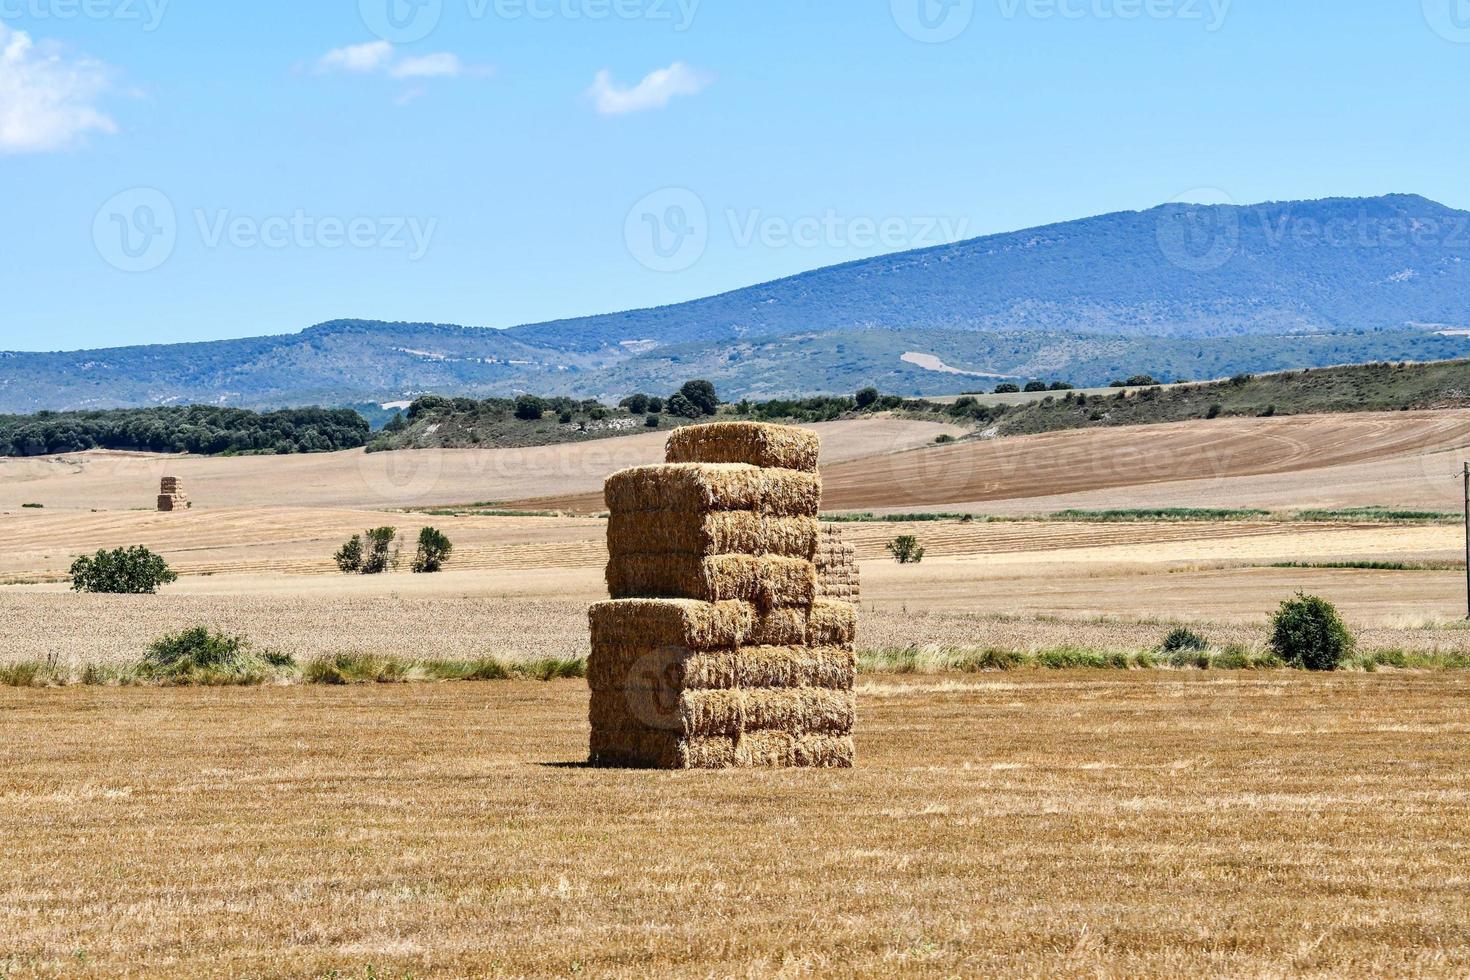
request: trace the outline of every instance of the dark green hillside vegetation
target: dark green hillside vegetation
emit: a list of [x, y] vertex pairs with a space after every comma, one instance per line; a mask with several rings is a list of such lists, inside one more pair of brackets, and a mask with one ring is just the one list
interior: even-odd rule
[[205, 406], [63, 412], [42, 412], [31, 416], [0, 415], [0, 456], [32, 456], [100, 449], [215, 455], [228, 454], [276, 454], [330, 452], [364, 446], [370, 433], [368, 423], [354, 411], [341, 409], [302, 408], [260, 413], [247, 410]]
[[1000, 435], [1017, 435], [1086, 427], [1135, 425], [1229, 417], [1266, 417], [1287, 415], [1470, 407], [1470, 360], [1425, 364], [1385, 363], [1295, 371], [1260, 376], [1240, 375], [1228, 380], [1169, 388], [1120, 389], [1116, 394], [1088, 396], [1071, 393], [1010, 410], [998, 424]]
[[659, 411], [649, 412], [647, 395], [642, 403], [644, 410], [636, 413], [625, 407], [611, 407], [596, 401], [525, 394], [515, 399], [497, 398], [483, 400], [426, 396], [413, 402], [408, 411], [391, 422], [367, 444], [369, 453], [402, 449], [496, 447], [526, 447], [566, 443], [637, 434], [657, 429], [671, 429], [690, 420], [666, 412], [663, 399], [653, 399]]

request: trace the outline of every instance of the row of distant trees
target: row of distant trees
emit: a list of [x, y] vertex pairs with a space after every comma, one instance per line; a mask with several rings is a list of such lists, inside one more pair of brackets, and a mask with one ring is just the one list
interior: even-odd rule
[[99, 449], [205, 454], [246, 453], [270, 454], [326, 452], [362, 447], [369, 437], [369, 423], [351, 409], [300, 408], [261, 413], [243, 409], [208, 406], [166, 407], [68, 412], [42, 412], [28, 416], [0, 415], [0, 456], [32, 456]]

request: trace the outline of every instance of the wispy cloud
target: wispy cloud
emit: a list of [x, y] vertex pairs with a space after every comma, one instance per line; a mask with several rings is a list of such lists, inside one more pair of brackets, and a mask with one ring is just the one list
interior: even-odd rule
[[110, 72], [101, 62], [69, 55], [56, 45], [34, 43], [29, 33], [10, 29], [0, 22], [0, 153], [46, 152], [64, 149], [76, 143], [88, 132], [116, 133], [116, 123], [95, 105], [111, 86]]
[[613, 79], [610, 71], [600, 70], [588, 92], [600, 114], [615, 115], [665, 108], [674, 96], [692, 96], [704, 90], [714, 81], [713, 76], [676, 60], [670, 67], [652, 72], [636, 85], [629, 88], [619, 87]]
[[320, 72], [344, 71], [355, 73], [368, 73], [375, 72], [387, 66], [395, 56], [394, 46], [386, 41], [380, 41], [333, 49], [318, 59], [317, 67]]
[[[494, 73], [488, 66], [466, 65], [458, 55], [446, 51], [415, 56], [402, 55], [394, 45], [385, 40], [333, 49], [316, 60], [315, 71], [319, 74], [347, 73], [365, 75], [382, 75], [397, 80], [423, 80], [440, 78], [487, 77]], [[405, 105], [423, 96], [427, 91], [421, 84], [404, 91], [394, 102], [399, 105]]]

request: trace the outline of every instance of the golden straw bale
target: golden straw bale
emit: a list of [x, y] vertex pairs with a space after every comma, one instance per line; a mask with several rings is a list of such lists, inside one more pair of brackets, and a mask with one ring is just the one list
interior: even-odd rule
[[594, 651], [599, 645], [624, 646], [682, 647], [692, 650], [707, 650], [736, 647], [745, 642], [752, 630], [758, 613], [752, 604], [734, 600], [713, 603], [684, 599], [622, 599], [595, 603], [589, 611]]
[[702, 735], [737, 735], [744, 729], [745, 693], [735, 690], [692, 690], [676, 691], [642, 688], [627, 688], [620, 690], [594, 692], [589, 707], [589, 717], [594, 731], [637, 727], [689, 736]]
[[818, 516], [821, 497], [821, 480], [817, 474], [783, 469], [767, 469], [741, 464], [667, 464], [623, 470], [612, 475], [605, 483], [604, 496], [609, 510], [614, 514], [666, 510], [695, 512], [733, 510], [753, 511], [774, 516]]
[[851, 691], [856, 684], [857, 668], [856, 656], [851, 648], [790, 646], [786, 647], [743, 647], [734, 658], [738, 686], [746, 690], [776, 688], [809, 688]]
[[820, 455], [820, 439], [816, 434], [799, 428], [754, 422], [724, 422], [679, 428], [670, 436], [667, 443], [666, 458], [669, 463], [740, 463], [763, 467], [817, 472]]
[[809, 768], [852, 768], [855, 758], [854, 740], [850, 735], [831, 736], [810, 734], [794, 735], [789, 732], [746, 732], [738, 741], [735, 765], [739, 767], [764, 768], [804, 767]]
[[689, 511], [660, 510], [613, 513], [609, 518], [607, 540], [610, 553], [615, 556], [668, 553], [707, 556], [726, 554], [775, 555], [811, 560], [815, 556], [820, 532], [816, 518], [772, 516], [752, 511]]
[[718, 650], [746, 646], [793, 646], [807, 644], [820, 647], [849, 645], [855, 640], [857, 612], [848, 602], [817, 600], [809, 609], [797, 605], [760, 610], [749, 602], [731, 600], [715, 603], [686, 599], [624, 599], [599, 602], [590, 607], [589, 617], [594, 655], [601, 647], [682, 648], [692, 651]]
[[793, 734], [823, 734], [846, 735], [853, 731], [856, 714], [855, 697], [851, 690], [843, 691], [820, 688], [777, 688], [741, 691], [742, 730], [778, 731]]
[[856, 656], [850, 647], [760, 646], [718, 651], [691, 651], [682, 648], [598, 645], [589, 659], [587, 677], [589, 687], [596, 692], [639, 688], [675, 692], [691, 689], [747, 689], [803, 687], [851, 690], [856, 682]]
[[615, 599], [660, 597], [695, 599], [710, 602], [738, 599], [754, 603], [762, 608], [785, 606], [811, 606], [816, 599], [817, 579], [814, 565], [807, 560], [770, 556], [724, 555], [705, 558], [671, 555], [637, 555], [628, 557], [614, 557], [607, 567], [606, 576], [610, 593]]
[[820, 599], [814, 603], [809, 615], [806, 643], [819, 647], [851, 645], [855, 641], [857, 628], [857, 610], [851, 603]]

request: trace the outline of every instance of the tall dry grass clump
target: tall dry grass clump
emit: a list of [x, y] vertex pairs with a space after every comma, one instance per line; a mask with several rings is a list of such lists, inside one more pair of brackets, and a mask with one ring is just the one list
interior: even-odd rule
[[[591, 758], [594, 764], [682, 769], [748, 767], [850, 767], [853, 763], [856, 608], [847, 598], [825, 598], [817, 563], [835, 548], [817, 521], [821, 500], [818, 438], [805, 430], [753, 423], [724, 423], [680, 429], [668, 441], [668, 464], [623, 471], [609, 478], [604, 492], [610, 513], [608, 584], [612, 601], [596, 604], [590, 612]], [[836, 550], [851, 566], [851, 554]]]

